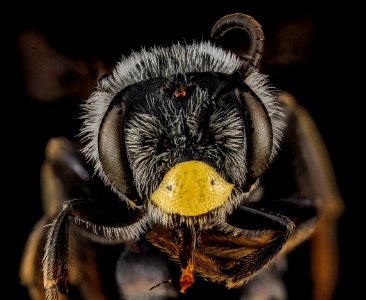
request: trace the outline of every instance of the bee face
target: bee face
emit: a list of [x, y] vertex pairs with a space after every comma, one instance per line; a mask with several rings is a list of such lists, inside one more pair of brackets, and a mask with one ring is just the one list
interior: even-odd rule
[[[217, 86], [205, 86], [195, 79], [193, 75], [187, 74], [191, 80], [177, 86], [177, 80], [162, 80], [165, 85], [176, 86], [172, 89], [157, 87], [152, 92], [141, 96], [145, 98], [144, 102], [132, 105], [130, 112], [125, 122], [125, 138], [127, 155], [139, 196], [147, 199], [151, 193], [155, 191], [166, 172], [179, 162], [194, 160], [202, 161], [215, 168], [219, 174], [229, 182], [234, 183], [240, 187], [245, 181], [245, 147], [244, 138], [245, 130], [238, 106], [232, 91], [218, 99], [214, 98], [217, 91], [212, 89]], [[244, 168], [229, 171], [230, 166], [240, 165]], [[216, 74], [206, 74], [214, 77]], [[180, 97], [178, 92], [185, 95]]]
[[[244, 140], [245, 130], [238, 105], [232, 91], [228, 91], [225, 95], [220, 95], [229, 83], [229, 76], [211, 73], [204, 74], [200, 73], [174, 77], [170, 79], [153, 80], [153, 86], [149, 86], [150, 82], [144, 83], [151, 88], [138, 98], [146, 100], [131, 104], [128, 115], [125, 121], [125, 142], [128, 162], [135, 180], [135, 184], [139, 197], [158, 205], [161, 210], [157, 212], [154, 205], [149, 203], [153, 210], [152, 215], [156, 217], [171, 213], [186, 216], [202, 215], [228, 202], [234, 182], [239, 188], [244, 184], [246, 175], [245, 144]], [[125, 96], [128, 100], [130, 94], [138, 95], [139, 86], [127, 88]], [[201, 183], [191, 184], [191, 176], [197, 177], [202, 174]], [[222, 197], [215, 202], [218, 197], [211, 197], [219, 191], [224, 191]], [[231, 168], [238, 165], [244, 168]], [[215, 85], [210, 80], [212, 76]]]
[[[279, 105], [275, 105], [275, 101], [266, 85], [259, 86], [252, 78], [264, 80], [258, 72], [246, 82], [238, 72], [242, 63], [240, 58], [209, 43], [203, 43], [186, 46], [174, 45], [169, 48], [156, 48], [147, 52], [143, 51], [122, 62], [109, 77], [103, 78], [95, 94], [89, 100], [84, 131], [89, 142], [85, 150], [86, 154], [93, 159], [96, 170], [108, 185], [123, 197], [132, 195], [148, 207], [152, 218], [166, 220], [166, 213], [191, 217], [213, 212], [217, 215], [223, 216], [240, 203], [246, 196], [251, 185], [255, 184], [276, 150], [276, 144], [281, 136], [273, 133], [279, 130], [282, 122]], [[187, 168], [185, 164], [182, 170], [204, 174], [203, 185], [198, 185], [188, 191], [178, 178], [183, 178], [181, 172], [181, 162], [203, 162], [205, 165], [194, 163]], [[160, 196], [163, 189], [169, 194], [166, 198], [156, 197], [156, 191]], [[185, 199], [171, 206], [173, 196], [174, 202], [179, 198]], [[255, 89], [262, 90], [261, 98], [255, 93]], [[150, 62], [165, 61], [161, 66]], [[207, 63], [211, 63], [210, 72], [206, 71]], [[258, 132], [262, 135], [262, 140], [257, 140]], [[169, 179], [164, 178], [171, 170]], [[99, 109], [105, 104], [105, 111]], [[126, 78], [127, 74], [136, 76]], [[223, 196], [217, 197], [218, 191]], [[209, 195], [215, 195], [214, 200]], [[187, 54], [193, 53], [193, 57]]]

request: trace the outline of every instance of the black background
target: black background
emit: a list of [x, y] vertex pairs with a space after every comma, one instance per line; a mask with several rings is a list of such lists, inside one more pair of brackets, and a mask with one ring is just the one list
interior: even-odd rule
[[[315, 27], [306, 61], [300, 64], [283, 66], [264, 64], [263, 71], [269, 75], [273, 83], [279, 88], [293, 93], [301, 104], [307, 108], [317, 123], [329, 151], [339, 187], [346, 209], [339, 221], [339, 234], [341, 261], [340, 278], [334, 299], [354, 299], [351, 294], [356, 292], [354, 266], [359, 264], [355, 250], [358, 227], [356, 216], [362, 185], [358, 184], [357, 178], [362, 178], [361, 158], [362, 148], [358, 141], [363, 140], [361, 110], [362, 99], [359, 93], [356, 76], [350, 69], [361, 69], [357, 51], [359, 40], [357, 33], [359, 19], [352, 15], [356, 8], [331, 5], [319, 8], [317, 1], [294, 1], [290, 5], [277, 1], [220, 1], [210, 4], [187, 1], [166, 2], [156, 1], [130, 3], [128, 7], [104, 2], [77, 6], [73, 3], [54, 4], [48, 6], [36, 5], [12, 4], [2, 12], [9, 18], [2, 26], [6, 39], [6, 55], [3, 59], [3, 101], [5, 105], [2, 116], [3, 122], [3, 173], [5, 180], [3, 198], [3, 230], [5, 234], [3, 244], [6, 280], [2, 282], [3, 291], [13, 294], [12, 299], [28, 299], [25, 288], [20, 286], [18, 276], [20, 259], [27, 236], [42, 213], [39, 197], [39, 169], [44, 155], [43, 150], [48, 138], [58, 135], [74, 136], [77, 132], [77, 120], [78, 112], [73, 102], [47, 103], [36, 101], [26, 93], [23, 68], [24, 61], [20, 59], [17, 41], [18, 34], [26, 29], [35, 28], [44, 34], [58, 51], [64, 55], [84, 59], [96, 55], [114, 63], [122, 53], [127, 54], [132, 48], [137, 49], [141, 45], [167, 43], [185, 38], [207, 38], [214, 22], [227, 13], [242, 12], [253, 16], [262, 25], [267, 41], [265, 51], [271, 54], [275, 33], [282, 23], [303, 18], [310, 20]], [[356, 168], [361, 175], [356, 176]]]

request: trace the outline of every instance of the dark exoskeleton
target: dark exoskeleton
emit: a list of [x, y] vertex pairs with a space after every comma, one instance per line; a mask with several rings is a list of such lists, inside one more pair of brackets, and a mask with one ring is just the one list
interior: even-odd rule
[[[244, 299], [286, 299], [286, 289], [281, 278], [285, 270], [286, 254], [306, 240], [311, 240], [311, 256], [314, 299], [331, 299], [337, 277], [337, 245], [335, 224], [342, 209], [342, 202], [338, 192], [328, 154], [318, 129], [307, 112], [291, 95], [273, 90], [258, 69], [264, 46], [264, 36], [260, 25], [250, 16], [239, 13], [225, 16], [216, 23], [211, 31], [212, 42], [143, 50], [122, 60], [111, 75], [101, 78], [96, 89], [84, 106], [84, 125], [81, 131], [81, 142], [59, 137], [51, 138], [46, 149], [46, 159], [41, 170], [44, 215], [34, 228], [25, 249], [21, 269], [21, 280], [28, 288], [32, 299], [195, 299], [203, 290], [206, 296]], [[242, 57], [217, 45], [225, 33], [235, 28], [246, 30], [250, 38], [249, 52]]]

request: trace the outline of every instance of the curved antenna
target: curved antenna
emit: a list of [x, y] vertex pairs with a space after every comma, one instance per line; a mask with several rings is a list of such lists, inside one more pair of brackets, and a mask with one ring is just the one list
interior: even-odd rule
[[260, 24], [252, 17], [248, 15], [241, 13], [233, 13], [235, 14], [230, 14], [223, 17], [215, 23], [212, 29], [211, 33], [211, 37], [215, 38], [219, 38], [229, 31], [235, 28], [243, 29], [248, 33], [250, 40], [250, 46], [247, 56], [242, 58], [247, 62], [243, 64], [242, 71], [245, 76], [247, 76], [255, 69], [256, 69], [263, 54], [264, 44], [265, 38]]

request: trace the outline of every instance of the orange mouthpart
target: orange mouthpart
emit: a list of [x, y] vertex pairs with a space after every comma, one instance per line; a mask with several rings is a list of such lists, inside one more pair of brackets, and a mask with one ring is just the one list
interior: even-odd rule
[[184, 268], [182, 268], [182, 271], [180, 279], [180, 285], [181, 289], [180, 291], [181, 293], [185, 293], [186, 289], [190, 287], [194, 282], [193, 265], [192, 261], [190, 260], [189, 259], [187, 266]]

